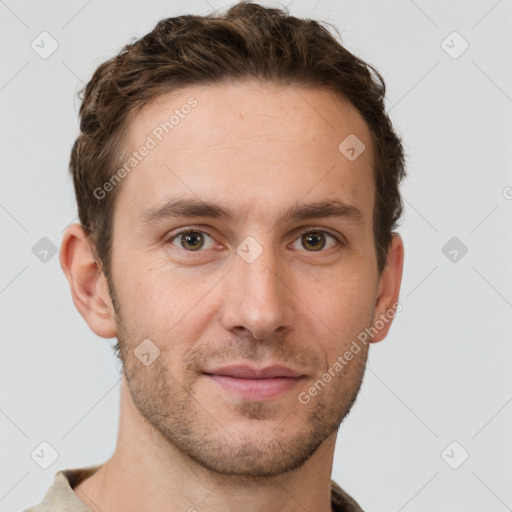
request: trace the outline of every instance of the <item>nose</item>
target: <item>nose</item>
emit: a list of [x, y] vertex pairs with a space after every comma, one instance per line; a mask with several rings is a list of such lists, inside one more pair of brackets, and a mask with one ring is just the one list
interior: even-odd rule
[[271, 248], [264, 248], [260, 255], [251, 263], [238, 254], [234, 254], [233, 267], [226, 277], [222, 291], [222, 322], [225, 329], [238, 335], [245, 336], [248, 330], [254, 338], [262, 339], [273, 336], [277, 331], [281, 336], [292, 329], [294, 309], [291, 303], [294, 297], [289, 282], [289, 274], [279, 262]]

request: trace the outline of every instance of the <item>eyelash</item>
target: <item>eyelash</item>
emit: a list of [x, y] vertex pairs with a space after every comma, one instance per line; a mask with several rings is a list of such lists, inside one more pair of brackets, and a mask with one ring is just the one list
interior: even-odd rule
[[[308, 228], [300, 232], [294, 242], [301, 237], [306, 234], [315, 232], [324, 234], [332, 238], [336, 241], [339, 246], [344, 246], [345, 244], [344, 240], [339, 236], [335, 235], [328, 231], [322, 229], [318, 229], [313, 227], [308, 227]], [[180, 230], [167, 237], [165, 241], [167, 243], [171, 243], [181, 235], [188, 233], [198, 233], [205, 234], [209, 237], [213, 239], [213, 237], [203, 230], [191, 227], [189, 227]], [[197, 253], [204, 252], [204, 250], [200, 249], [196, 251], [190, 251], [185, 249], [181, 247], [177, 247], [188, 253]], [[305, 250], [304, 252], [308, 252], [312, 253], [319, 252], [321, 253], [333, 248], [329, 248], [324, 250], [324, 249], [317, 251], [309, 251]]]

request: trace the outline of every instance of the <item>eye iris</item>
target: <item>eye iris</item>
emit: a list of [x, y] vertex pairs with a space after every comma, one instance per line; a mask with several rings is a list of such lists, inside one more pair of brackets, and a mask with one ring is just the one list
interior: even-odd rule
[[312, 246], [313, 250], [316, 251], [322, 249], [325, 245], [325, 238], [323, 233], [317, 232], [313, 232], [302, 235], [302, 239], [304, 246], [308, 245]]
[[[200, 233], [196, 232], [188, 232], [181, 235], [181, 238], [183, 246], [188, 249], [195, 250], [200, 249], [204, 244], [204, 237]], [[199, 245], [194, 245], [198, 243], [199, 241]]]

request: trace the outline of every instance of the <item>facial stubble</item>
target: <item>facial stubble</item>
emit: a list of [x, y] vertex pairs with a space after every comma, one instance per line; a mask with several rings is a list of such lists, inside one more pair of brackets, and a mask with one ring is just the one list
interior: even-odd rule
[[[306, 404], [300, 403], [297, 398], [299, 390], [290, 397], [286, 410], [272, 401], [242, 401], [236, 405], [226, 402], [227, 414], [216, 418], [205, 400], [198, 396], [196, 387], [204, 361], [222, 357], [224, 361], [243, 358], [259, 360], [263, 352], [268, 360], [299, 363], [318, 368], [318, 375], [303, 388], [309, 387], [325, 373], [317, 354], [310, 348], [299, 349], [286, 339], [260, 340], [249, 338], [228, 341], [219, 348], [207, 343], [187, 354], [187, 360], [182, 363], [179, 374], [174, 375], [165, 364], [172, 360], [172, 340], [156, 343], [162, 353], [147, 367], [134, 355], [134, 350], [145, 336], [139, 336], [131, 329], [128, 333], [126, 319], [121, 317], [120, 304], [111, 287], [111, 296], [116, 315], [118, 350], [127, 384], [135, 407], [163, 442], [175, 447], [183, 457], [207, 471], [223, 477], [259, 479], [269, 478], [299, 469], [309, 460], [323, 442], [338, 429], [352, 407], [359, 392], [365, 371], [368, 349], [364, 347], [331, 382]], [[241, 418], [248, 424], [243, 434], [235, 434], [230, 426], [230, 420], [234, 414], [239, 424]], [[296, 428], [292, 433], [285, 433], [291, 424]]]

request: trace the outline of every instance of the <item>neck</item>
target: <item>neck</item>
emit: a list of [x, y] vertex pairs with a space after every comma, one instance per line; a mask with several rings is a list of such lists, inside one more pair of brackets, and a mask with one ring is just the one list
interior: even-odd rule
[[125, 378], [123, 378], [121, 389], [120, 425], [115, 453], [95, 474], [74, 488], [74, 492], [93, 512], [138, 512], [143, 509], [170, 512], [184, 511], [197, 512], [204, 510], [229, 512], [243, 510], [248, 512], [273, 511], [297, 512], [307, 510], [313, 512], [331, 512], [330, 483], [336, 434], [332, 435], [323, 442], [310, 459], [298, 469], [281, 475], [265, 478], [259, 478], [219, 475], [198, 465], [166, 440], [139, 412], [133, 403]]

